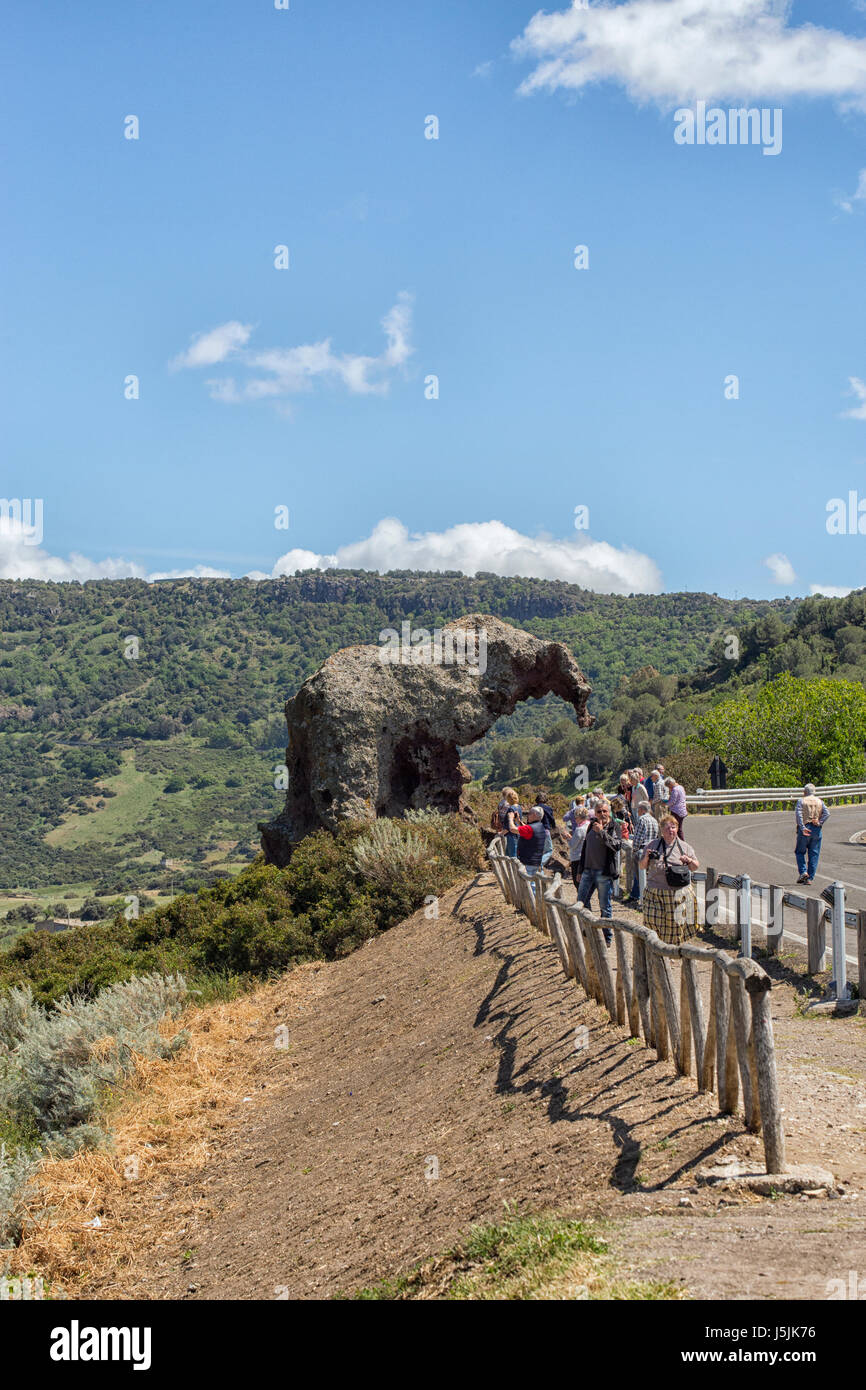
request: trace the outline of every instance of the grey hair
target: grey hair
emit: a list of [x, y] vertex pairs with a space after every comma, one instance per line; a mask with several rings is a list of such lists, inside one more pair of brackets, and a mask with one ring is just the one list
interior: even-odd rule
[[813, 783], [809, 783], [804, 786], [804, 794], [807, 796], [814, 796], [816, 793], [816, 787]]

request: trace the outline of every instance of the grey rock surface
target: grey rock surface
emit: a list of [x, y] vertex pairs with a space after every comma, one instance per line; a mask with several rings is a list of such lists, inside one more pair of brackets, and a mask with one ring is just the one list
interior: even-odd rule
[[512, 713], [518, 701], [554, 693], [573, 705], [582, 728], [593, 723], [585, 708], [591, 688], [568, 648], [559, 642], [541, 640], [492, 616], [474, 614], [453, 621], [440, 631], [441, 648], [413, 629], [411, 644], [348, 647], [330, 656], [286, 704], [288, 789], [284, 810], [273, 821], [260, 826], [266, 861], [282, 866], [289, 861], [294, 843], [321, 826], [334, 831], [342, 818], [372, 822], [377, 816], [400, 816], [408, 808], [432, 807], [447, 812], [465, 812], [463, 790], [469, 776], [459, 757], [459, 748], [474, 743], [502, 716]]

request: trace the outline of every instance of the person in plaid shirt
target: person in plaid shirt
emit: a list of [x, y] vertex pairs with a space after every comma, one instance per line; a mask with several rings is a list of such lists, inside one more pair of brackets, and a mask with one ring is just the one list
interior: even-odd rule
[[636, 809], [637, 818], [632, 842], [634, 874], [629, 901], [637, 900], [639, 896], [638, 866], [645, 851], [645, 846], [659, 835], [658, 821], [652, 813], [649, 802], [645, 799], [637, 802]]

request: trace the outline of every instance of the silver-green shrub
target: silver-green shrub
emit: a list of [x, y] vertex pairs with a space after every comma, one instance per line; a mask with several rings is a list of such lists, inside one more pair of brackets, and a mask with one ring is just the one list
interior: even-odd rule
[[38, 1157], [23, 1150], [9, 1153], [4, 1143], [0, 1145], [0, 1246], [10, 1246], [18, 1240], [22, 1224], [22, 1214], [20, 1200], [24, 1185], [38, 1164]]
[[354, 842], [354, 863], [365, 877], [386, 886], [406, 870], [429, 862], [431, 855], [430, 844], [423, 833], [416, 833], [399, 821], [380, 819]]
[[188, 989], [181, 975], [165, 977], [153, 973], [105, 988], [92, 1001], [67, 995], [48, 1010], [34, 1002], [29, 987], [10, 990], [0, 1003], [0, 1106], [19, 1126], [36, 1130], [44, 1142], [63, 1154], [98, 1143], [106, 1136], [95, 1121], [105, 1092], [132, 1070], [134, 1054], [163, 1057], [173, 1055], [188, 1039], [184, 1033], [167, 1042], [157, 1028], [163, 1016], [177, 1017]]

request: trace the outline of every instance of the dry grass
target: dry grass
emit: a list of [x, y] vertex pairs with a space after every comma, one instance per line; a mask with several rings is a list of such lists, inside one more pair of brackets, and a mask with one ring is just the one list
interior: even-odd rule
[[44, 1162], [26, 1192], [27, 1219], [22, 1243], [8, 1255], [10, 1274], [38, 1273], [69, 1297], [84, 1296], [98, 1283], [101, 1297], [123, 1296], [111, 1279], [146, 1245], [159, 1245], [161, 1231], [182, 1226], [185, 1217], [207, 1214], [208, 1198], [198, 1179], [212, 1154], [211, 1136], [242, 1126], [250, 1111], [243, 1098], [275, 1081], [282, 1081], [293, 1064], [290, 1055], [273, 1047], [274, 1031], [305, 1000], [316, 998], [325, 990], [326, 965], [303, 965], [268, 986], [229, 1002], [186, 1010], [181, 1018], [162, 1027], [166, 1038], [186, 1028], [191, 1043], [172, 1059], [136, 1058], [136, 1067], [104, 1118], [114, 1137], [114, 1151], [82, 1151], [71, 1157]]

